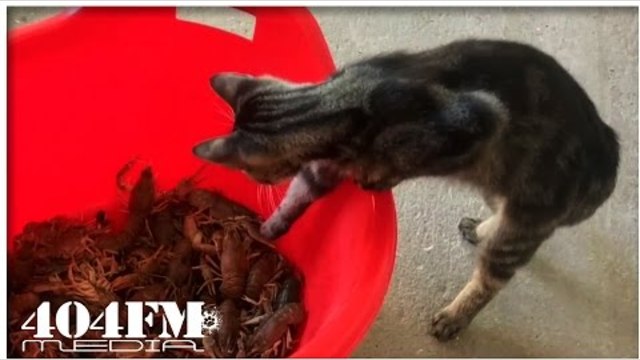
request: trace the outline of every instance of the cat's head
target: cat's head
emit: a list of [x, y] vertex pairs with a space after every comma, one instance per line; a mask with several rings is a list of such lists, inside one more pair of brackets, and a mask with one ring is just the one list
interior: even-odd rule
[[295, 112], [297, 108], [287, 101], [294, 91], [304, 85], [296, 85], [271, 77], [254, 77], [247, 75], [224, 73], [212, 77], [210, 82], [213, 89], [234, 111], [234, 124], [232, 133], [226, 136], [204, 141], [194, 147], [193, 152], [199, 158], [242, 171], [258, 182], [272, 184], [294, 176], [302, 166], [303, 160], [299, 154], [305, 148], [304, 137], [289, 132], [278, 122], [286, 117], [284, 113], [288, 110]]

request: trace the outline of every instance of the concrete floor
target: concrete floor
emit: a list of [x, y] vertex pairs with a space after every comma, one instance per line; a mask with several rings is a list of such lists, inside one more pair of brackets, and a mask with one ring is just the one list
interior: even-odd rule
[[[468, 190], [436, 180], [419, 180], [403, 183], [394, 190], [398, 210], [399, 232], [398, 258], [392, 284], [379, 318], [354, 356], [359, 357], [638, 357], [638, 92], [638, 11], [634, 8], [485, 8], [357, 9], [319, 8], [313, 10], [323, 30], [338, 66], [365, 56], [396, 49], [422, 49], [470, 36], [512, 39], [531, 43], [552, 54], [574, 75], [592, 97], [604, 119], [618, 131], [622, 145], [622, 161], [616, 193], [591, 220], [575, 228], [558, 231], [539, 251], [534, 259], [476, 319], [458, 340], [442, 344], [427, 336], [428, 321], [435, 312], [453, 298], [469, 277], [473, 266], [473, 248], [460, 240], [455, 227], [464, 215], [486, 215], [487, 211], [477, 195]], [[252, 32], [243, 17], [183, 9], [180, 14], [223, 25], [240, 33]], [[43, 9], [12, 9], [9, 14], [9, 29], [56, 12], [55, 8]]]

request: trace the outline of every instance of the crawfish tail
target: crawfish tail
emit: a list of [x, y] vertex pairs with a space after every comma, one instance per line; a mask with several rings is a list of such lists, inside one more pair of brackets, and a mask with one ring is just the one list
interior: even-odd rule
[[250, 298], [256, 300], [258, 299], [262, 291], [263, 286], [268, 282], [275, 273], [278, 262], [278, 256], [274, 253], [266, 253], [259, 258], [252, 267], [250, 271], [249, 271], [246, 288], [246, 295]]
[[251, 349], [251, 353], [262, 353], [272, 347], [274, 343], [285, 334], [290, 324], [291, 325], [296, 325], [302, 322], [305, 317], [304, 308], [298, 303], [289, 303], [275, 312], [257, 331], [251, 341], [250, 347]]

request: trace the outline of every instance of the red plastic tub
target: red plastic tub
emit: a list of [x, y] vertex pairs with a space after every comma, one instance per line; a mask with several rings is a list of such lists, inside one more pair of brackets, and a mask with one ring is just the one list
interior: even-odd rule
[[[192, 145], [206, 138], [227, 133], [232, 129], [232, 110], [210, 89], [209, 78], [218, 72], [231, 71], [260, 75], [268, 74], [299, 82], [323, 81], [335, 68], [318, 25], [306, 9], [243, 9], [257, 18], [252, 41], [215, 28], [176, 19], [176, 8], [82, 8], [11, 32], [9, 37], [8, 80], [9, 240], [19, 232], [27, 222], [45, 220], [57, 214], [91, 218], [98, 209], [105, 209], [113, 217], [117, 217], [123, 207], [123, 199], [115, 187], [115, 175], [124, 164], [135, 157], [154, 168], [160, 190], [170, 188], [202, 167], [203, 163], [192, 155]], [[313, 205], [287, 235], [277, 242], [279, 249], [303, 271], [306, 281], [304, 297], [309, 319], [294, 357], [348, 357], [367, 332], [382, 306], [394, 265], [396, 242], [395, 210], [391, 193], [367, 193], [346, 181], [329, 196]], [[213, 165], [206, 165], [203, 185], [217, 189], [267, 218], [284, 194], [287, 184], [275, 187], [258, 185], [243, 174]]]

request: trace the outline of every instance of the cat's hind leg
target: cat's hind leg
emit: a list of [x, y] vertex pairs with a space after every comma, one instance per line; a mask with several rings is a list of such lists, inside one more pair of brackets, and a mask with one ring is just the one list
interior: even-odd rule
[[475, 232], [480, 241], [478, 245], [478, 257], [475, 269], [470, 280], [451, 303], [436, 314], [432, 320], [430, 334], [442, 341], [448, 340], [454, 337], [470, 323], [473, 319], [507, 283], [514, 276], [516, 270], [528, 262], [542, 242], [551, 235], [552, 230], [528, 229], [515, 226], [501, 210], [488, 219], [478, 225]]

